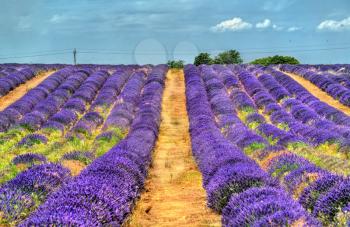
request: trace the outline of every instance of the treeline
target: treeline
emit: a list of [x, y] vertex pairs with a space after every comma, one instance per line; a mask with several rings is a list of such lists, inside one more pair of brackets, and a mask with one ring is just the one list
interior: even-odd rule
[[[193, 64], [197, 66], [203, 64], [207, 65], [216, 64], [242, 64], [243, 60], [240, 54], [237, 50], [230, 50], [219, 53], [216, 57], [212, 57], [209, 53], [203, 52], [197, 55], [194, 60]], [[291, 56], [282, 56], [277, 55], [261, 58], [256, 59], [249, 64], [257, 64], [267, 66], [273, 64], [300, 64], [300, 62], [295, 58]], [[173, 60], [168, 62], [168, 66], [171, 68], [183, 68], [185, 63], [183, 60]]]
[[256, 59], [250, 63], [253, 64], [258, 64], [266, 66], [268, 65], [275, 64], [300, 64], [300, 63], [296, 58], [289, 56], [282, 56], [277, 55], [273, 56]]

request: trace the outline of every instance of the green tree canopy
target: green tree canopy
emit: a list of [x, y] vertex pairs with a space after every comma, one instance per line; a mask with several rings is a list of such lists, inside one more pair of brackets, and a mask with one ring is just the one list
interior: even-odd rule
[[194, 64], [197, 66], [203, 64], [212, 64], [213, 62], [213, 61], [209, 53], [200, 53], [199, 55], [195, 57]]
[[167, 63], [167, 64], [169, 67], [170, 68], [180, 69], [184, 67], [184, 61], [182, 60], [169, 60]]
[[258, 64], [266, 66], [268, 65], [275, 64], [300, 64], [300, 62], [295, 58], [291, 56], [284, 56], [274, 55], [276, 56], [272, 56], [256, 59], [250, 63], [253, 64]]
[[221, 53], [220, 52], [216, 58], [215, 56], [214, 63], [217, 64], [239, 64], [243, 63], [243, 61], [241, 57], [239, 52], [235, 50], [228, 50], [230, 51], [225, 51]]

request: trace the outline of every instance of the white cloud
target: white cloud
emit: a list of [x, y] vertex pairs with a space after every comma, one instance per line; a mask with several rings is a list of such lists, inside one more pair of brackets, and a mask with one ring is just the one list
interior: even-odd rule
[[283, 10], [294, 4], [297, 1], [295, 0], [266, 0], [262, 5], [263, 10], [268, 11], [278, 12]]
[[65, 15], [63, 15], [56, 14], [52, 16], [49, 21], [54, 24], [58, 24], [66, 21], [71, 19], [73, 18]]
[[283, 30], [283, 27], [279, 26], [275, 24], [273, 24], [272, 27], [274, 30], [279, 31]]
[[17, 26], [17, 29], [20, 30], [29, 30], [32, 26], [32, 22], [31, 24], [30, 17], [28, 16], [20, 16], [19, 19]]
[[259, 22], [256, 24], [256, 28], [267, 28], [271, 26], [271, 20], [267, 19], [263, 20], [265, 21]]
[[214, 31], [216, 32], [233, 31], [237, 31], [250, 29], [252, 28], [252, 24], [248, 22], [247, 22], [242, 19], [238, 17], [234, 17], [236, 18], [231, 18], [233, 19], [223, 21], [216, 25], [211, 28], [213, 32]]
[[322, 30], [337, 31], [350, 30], [350, 17], [344, 19], [339, 21], [333, 20], [326, 20], [320, 23], [317, 27], [318, 30]]
[[289, 27], [287, 30], [288, 32], [292, 32], [297, 31], [303, 29], [301, 27], [291, 26], [293, 27]]

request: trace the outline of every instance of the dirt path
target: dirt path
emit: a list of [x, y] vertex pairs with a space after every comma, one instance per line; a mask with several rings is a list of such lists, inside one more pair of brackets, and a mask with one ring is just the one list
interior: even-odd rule
[[188, 130], [189, 125], [186, 108], [184, 76], [182, 71], [177, 71], [171, 70], [167, 75], [166, 84], [163, 97], [162, 106], [162, 121], [159, 136], [153, 156], [153, 163], [145, 187], [145, 191], [137, 203], [133, 213], [125, 226], [213, 226], [221, 226], [220, 216], [212, 212], [206, 205], [206, 195], [202, 185], [202, 179], [191, 154], [190, 138]]
[[18, 87], [11, 91], [6, 95], [2, 97], [0, 97], [0, 111], [4, 110], [5, 108], [11, 104], [19, 99], [26, 93], [31, 89], [35, 87], [39, 84], [55, 71], [53, 70], [54, 71], [49, 71], [40, 73], [30, 80], [25, 83], [18, 86]]
[[296, 74], [289, 73], [285, 72], [282, 73], [284, 73], [292, 78], [300, 84], [306, 89], [313, 95], [322, 101], [345, 113], [345, 114], [350, 115], [350, 108], [342, 104], [338, 101], [319, 88], [315, 85], [309, 81]]

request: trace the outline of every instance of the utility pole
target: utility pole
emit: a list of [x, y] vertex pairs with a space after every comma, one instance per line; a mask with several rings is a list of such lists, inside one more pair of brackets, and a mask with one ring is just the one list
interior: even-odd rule
[[74, 48], [73, 53], [74, 61], [74, 65], [76, 65], [76, 55], [77, 53], [76, 48]]

